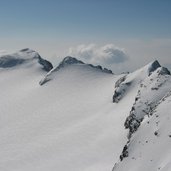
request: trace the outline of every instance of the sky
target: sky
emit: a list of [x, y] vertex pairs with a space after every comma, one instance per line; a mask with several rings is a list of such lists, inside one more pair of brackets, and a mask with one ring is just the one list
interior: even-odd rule
[[0, 52], [14, 52], [23, 48], [29, 47], [39, 52], [41, 56], [52, 61], [56, 65], [61, 59], [67, 55], [73, 55], [89, 63], [98, 64], [111, 68], [114, 72], [131, 71], [153, 60], [158, 59], [161, 64], [171, 68], [171, 0], [85, 0], [4, 0], [0, 0]]

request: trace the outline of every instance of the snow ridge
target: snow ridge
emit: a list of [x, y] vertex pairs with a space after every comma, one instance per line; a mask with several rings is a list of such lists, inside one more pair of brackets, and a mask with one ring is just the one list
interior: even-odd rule
[[102, 68], [100, 65], [96, 66], [95, 66], [91, 64], [86, 64], [80, 60], [79, 60], [74, 57], [68, 56], [66, 57], [60, 62], [58, 66], [50, 71], [39, 83], [41, 85], [42, 85], [51, 80], [52, 79], [54, 78], [51, 78], [51, 75], [53, 75], [53, 73], [58, 71], [62, 69], [72, 65], [72, 66], [76, 65], [85, 66], [92, 68], [105, 73], [112, 74], [113, 74], [112, 71], [106, 68]]
[[163, 97], [170, 91], [171, 77], [170, 72], [167, 68], [161, 67], [158, 61], [154, 61], [141, 69], [130, 74], [124, 76], [119, 80], [116, 82], [115, 87], [115, 91], [113, 97], [113, 101], [114, 103], [118, 103], [126, 94], [126, 92], [131, 91], [132, 86], [133, 88], [137, 87], [135, 99], [134, 103], [130, 111], [130, 113], [126, 120], [124, 124], [125, 128], [129, 130], [128, 136], [128, 140], [120, 156], [120, 160], [121, 162], [124, 158], [129, 156], [129, 148], [132, 135], [137, 131], [141, 124], [144, 119], [145, 116], [150, 116]]
[[79, 66], [79, 64], [82, 65], [87, 65], [93, 68], [98, 69], [102, 71], [107, 73], [111, 73], [112, 75], [112, 71], [106, 68], [101, 68], [103, 67], [99, 65], [95, 66], [91, 64], [86, 64], [80, 60], [77, 59], [77, 58], [69, 56], [68, 56], [64, 58], [54, 70], [56, 71], [61, 69], [62, 68], [66, 67], [66, 66], [78, 64]]

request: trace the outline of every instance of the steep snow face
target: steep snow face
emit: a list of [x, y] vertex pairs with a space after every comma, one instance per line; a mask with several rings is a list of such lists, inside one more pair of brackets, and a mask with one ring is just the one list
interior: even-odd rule
[[124, 75], [121, 79], [116, 82], [115, 87], [115, 91], [113, 97], [113, 102], [116, 103], [117, 103], [126, 95], [127, 91], [131, 91], [131, 89], [138, 90], [139, 88], [139, 86], [144, 79], [145, 79], [158, 68], [161, 67], [158, 61], [153, 61], [155, 62], [152, 62], [140, 69], [132, 73]]
[[151, 111], [156, 105], [164, 96], [170, 89], [171, 79], [171, 77], [169, 71], [164, 68], [160, 67], [161, 68], [156, 69], [153, 73], [143, 80], [142, 80], [138, 86], [138, 89], [137, 94], [135, 98], [135, 101], [130, 112], [130, 116], [126, 119], [125, 126], [127, 128], [129, 128], [131, 134], [136, 131], [136, 130], [139, 126], [145, 115], [149, 115]]
[[115, 91], [113, 97], [113, 103], [117, 103], [126, 95], [128, 91], [136, 91], [135, 100], [135, 101], [130, 111], [130, 116], [126, 119], [125, 123], [125, 127], [130, 129], [130, 137], [132, 133], [136, 131], [139, 126], [145, 115], [149, 114], [151, 110], [155, 107], [156, 103], [161, 100], [165, 94], [169, 91], [170, 87], [169, 86], [171, 82], [171, 78], [170, 73], [166, 68], [161, 67], [158, 61], [154, 61], [141, 69], [127, 75], [125, 75], [116, 82], [115, 87]]
[[27, 49], [23, 49], [16, 53], [7, 55], [4, 55], [0, 57], [0, 68], [5, 68], [18, 67], [22, 65], [20, 64], [36, 63], [36, 62], [40, 64], [43, 68], [45, 71], [49, 71], [53, 68], [52, 64], [48, 61], [42, 58], [41, 57], [38, 53], [30, 49], [26, 48]]
[[160, 67], [154, 71], [148, 77], [141, 81], [140, 85], [138, 86], [139, 88], [137, 94], [135, 98], [135, 101], [132, 108], [130, 112], [130, 116], [126, 119], [125, 123], [125, 127], [130, 129], [130, 134], [131, 134], [136, 131], [136, 130], [139, 126], [145, 115], [149, 115], [151, 111], [156, 105], [164, 96], [170, 89], [171, 79], [170, 72], [164, 68]]
[[[123, 147], [123, 149], [122, 153], [120, 156], [121, 163], [115, 165], [114, 170], [118, 168], [118, 171], [120, 171], [120, 168], [125, 168], [122, 170], [126, 170], [125, 161], [127, 161], [127, 156], [130, 160], [130, 152], [134, 145], [133, 144], [134, 141], [138, 142], [137, 141], [134, 135], [136, 133], [141, 129], [141, 123], [145, 121], [143, 121], [144, 117], [150, 117], [153, 113], [154, 110], [158, 105], [163, 98], [171, 89], [170, 84], [171, 86], [171, 78], [170, 71], [167, 70], [167, 68], [161, 67], [159, 63], [156, 61], [152, 63], [151, 63], [139, 70], [133, 73], [126, 75], [116, 82], [116, 84], [115, 88], [116, 88], [113, 98], [113, 102], [118, 103], [124, 99], [126, 95], [127, 92], [132, 91], [132, 89], [136, 90], [138, 92], [135, 96], [135, 100], [130, 111], [130, 113], [126, 120], [124, 124], [125, 128], [129, 129], [128, 140], [127, 144]], [[130, 166], [130, 170], [140, 170], [138, 167], [134, 166]], [[133, 156], [131, 160], [132, 160], [137, 163], [136, 159]], [[143, 169], [146, 170], [151, 170], [151, 168], [147, 168], [149, 169]]]
[[40, 85], [42, 85], [47, 82], [54, 78], [55, 76], [57, 71], [58, 71], [64, 68], [69, 67], [72, 65], [78, 67], [84, 68], [88, 68], [93, 71], [94, 70], [98, 70], [98, 71], [110, 74], [112, 74], [112, 71], [107, 69], [108, 68], [102, 68], [100, 65], [96, 66], [95, 66], [91, 64], [86, 64], [83, 62], [73, 57], [68, 56], [64, 58], [59, 64], [59, 65], [48, 73], [45, 78], [44, 78], [40, 81]]
[[171, 117], [170, 113], [171, 97], [171, 93], [169, 92], [158, 104], [151, 114], [153, 116], [149, 117], [146, 117], [139, 128], [133, 135], [130, 141], [129, 147], [128, 150], [129, 156], [122, 161], [122, 162], [114, 166], [114, 171], [142, 171], [146, 170], [155, 171], [157, 170], [162, 171], [170, 171], [171, 167], [171, 147], [170, 149], [171, 143], [171, 123], [170, 125]]

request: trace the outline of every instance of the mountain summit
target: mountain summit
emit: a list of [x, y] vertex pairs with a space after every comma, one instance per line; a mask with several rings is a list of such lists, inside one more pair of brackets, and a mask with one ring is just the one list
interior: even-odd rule
[[84, 69], [91, 70], [96, 72], [100, 72], [99, 71], [104, 73], [113, 74], [112, 71], [106, 68], [101, 68], [103, 67], [99, 65], [95, 66], [91, 64], [87, 64], [76, 58], [74, 57], [68, 56], [66, 57], [61, 61], [57, 67], [53, 69], [40, 81], [40, 85], [42, 85], [50, 80], [52, 80], [54, 76], [53, 76], [56, 72], [64, 69], [73, 68], [73, 70], [79, 67], [82, 71], [82, 69], [86, 70]]
[[53, 65], [48, 61], [44, 59], [35, 51], [28, 48], [24, 48], [26, 49], [23, 49], [15, 53], [7, 55], [0, 56], [0, 68], [10, 68], [22, 65], [23, 64], [33, 63], [36, 62], [40, 64], [43, 68], [46, 71], [50, 71], [53, 67]]
[[67, 66], [72, 65], [85, 65], [95, 69], [101, 70], [102, 72], [111, 73], [112, 75], [112, 71], [106, 68], [102, 68], [102, 66], [98, 65], [96, 66], [91, 64], [87, 64], [83, 62], [82, 61], [77, 59], [77, 58], [69, 56], [68, 56], [64, 58], [59, 64], [56, 68], [55, 70], [58, 70]]

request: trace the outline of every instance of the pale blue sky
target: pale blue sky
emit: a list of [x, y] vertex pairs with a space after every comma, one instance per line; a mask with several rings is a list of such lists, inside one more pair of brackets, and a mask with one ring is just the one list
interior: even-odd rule
[[[110, 43], [125, 49], [130, 53], [129, 56], [133, 55], [134, 56], [138, 55], [142, 58], [144, 54], [133, 54], [139, 49], [147, 44], [151, 46], [150, 42], [158, 41], [161, 40], [162, 44], [158, 42], [157, 48], [162, 47], [161, 51], [163, 50], [163, 46], [168, 42], [170, 43], [171, 35], [171, 0], [0, 0], [0, 50], [14, 51], [25, 47], [29, 47], [39, 51], [44, 56], [48, 58], [64, 55], [66, 50], [71, 46], [76, 46], [80, 44], [86, 44], [95, 43], [99, 45], [112, 44]], [[168, 44], [163, 55], [168, 51], [167, 58], [170, 57], [170, 44]], [[155, 56], [155, 48], [153, 45], [154, 55], [152, 52], [150, 55]], [[132, 43], [132, 47], [130, 47], [130, 43]], [[135, 48], [135, 52], [133, 52], [133, 48]]]
[[138, 37], [142, 38], [157, 37], [171, 37], [171, 24], [170, 20], [171, 14], [171, 0], [85, 0], [15, 0], [0, 0], [0, 16], [1, 30], [0, 35], [9, 37], [12, 36], [16, 37], [20, 36], [24, 38], [35, 36], [45, 36], [48, 38], [58, 37], [66, 39], [80, 36], [83, 38], [91, 37], [95, 38], [99, 36], [103, 38], [109, 37], [118, 38], [134, 38]]

